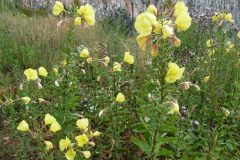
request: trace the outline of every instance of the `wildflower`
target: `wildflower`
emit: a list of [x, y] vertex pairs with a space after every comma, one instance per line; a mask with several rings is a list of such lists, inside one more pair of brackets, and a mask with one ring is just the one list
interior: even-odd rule
[[59, 142], [59, 145], [60, 151], [64, 151], [64, 150], [69, 148], [71, 144], [71, 142], [67, 136], [65, 139], [61, 139]]
[[81, 51], [80, 56], [82, 58], [88, 58], [89, 57], [89, 53], [88, 49], [85, 48]]
[[116, 102], [121, 103], [125, 101], [125, 97], [122, 93], [118, 93], [117, 97], [116, 98]]
[[216, 12], [215, 12], [213, 16], [212, 15], [212, 20], [213, 22], [220, 21], [220, 20], [222, 16], [222, 15]]
[[74, 159], [76, 155], [76, 153], [73, 148], [69, 148], [67, 152], [65, 154], [66, 159], [69, 160], [74, 160]]
[[188, 12], [183, 12], [185, 13], [182, 13], [178, 16], [177, 17], [175, 22], [176, 26], [177, 27], [179, 31], [186, 31], [191, 25], [192, 18], [190, 16]]
[[38, 98], [38, 102], [41, 103], [43, 103], [47, 101], [42, 98]]
[[82, 17], [82, 18], [89, 26], [93, 26], [95, 22], [95, 13], [92, 6], [88, 4], [85, 5], [80, 7], [77, 11], [78, 15]]
[[174, 32], [173, 28], [168, 25], [163, 25], [162, 30], [163, 34], [163, 38], [165, 39], [172, 36], [174, 33]]
[[53, 15], [57, 16], [58, 15], [63, 11], [64, 11], [64, 7], [62, 3], [58, 1], [56, 1], [53, 7], [53, 12], [52, 10]]
[[38, 79], [38, 74], [37, 70], [30, 68], [28, 70], [27, 68], [24, 72], [25, 77], [26, 76], [28, 81], [36, 81], [34, 80]]
[[90, 158], [91, 154], [90, 151], [82, 151], [83, 154], [86, 159]]
[[30, 130], [29, 127], [28, 123], [24, 120], [22, 120], [19, 124], [17, 128], [17, 130], [21, 131], [26, 132]]
[[94, 137], [97, 137], [101, 135], [101, 132], [97, 131], [96, 130], [93, 134]]
[[210, 77], [211, 76], [207, 76], [205, 77], [204, 78], [204, 83], [207, 83], [209, 81]]
[[175, 5], [174, 10], [174, 16], [176, 17], [182, 14], [183, 13], [188, 12], [188, 7], [184, 4], [186, 3], [178, 1]]
[[79, 128], [83, 130], [87, 129], [89, 124], [89, 120], [86, 118], [81, 118], [83, 119], [77, 120], [76, 124], [78, 127]]
[[174, 36], [173, 38], [173, 42], [176, 47], [179, 47], [181, 44], [181, 40], [178, 38]]
[[60, 130], [61, 130], [61, 128], [60, 124], [56, 121], [55, 121], [53, 122], [52, 122], [49, 130], [54, 133]]
[[76, 17], [74, 21], [74, 25], [76, 26], [80, 26], [81, 24], [81, 17]]
[[158, 44], [156, 43], [152, 46], [151, 51], [152, 58], [153, 56], [154, 58], [157, 57], [158, 53]]
[[44, 119], [45, 125], [49, 125], [56, 121], [56, 120], [52, 115], [48, 114], [46, 114]]
[[107, 56], [105, 57], [104, 58], [105, 63], [108, 63], [106, 64], [110, 63], [110, 58]]
[[167, 73], [165, 77], [165, 81], [168, 83], [173, 83], [177, 80], [181, 79], [182, 76], [184, 72], [185, 68], [183, 67], [184, 68], [179, 68], [179, 66], [175, 63], [170, 62], [169, 64], [168, 62], [168, 69]]
[[58, 69], [54, 67], [53, 69], [52, 69], [56, 76], [58, 73]]
[[135, 24], [135, 28], [138, 32], [144, 36], [150, 35], [153, 29], [153, 25], [154, 26], [157, 24], [156, 17], [152, 14], [145, 12], [140, 14], [139, 14], [136, 19]]
[[134, 57], [129, 53], [131, 52], [125, 52], [124, 58], [124, 62], [128, 63], [129, 64], [133, 64], [134, 62]]
[[86, 60], [88, 64], [91, 64], [93, 60], [91, 59], [93, 58], [87, 58], [87, 60]]
[[23, 97], [20, 99], [23, 100], [25, 105], [29, 104], [31, 102], [31, 98], [27, 96]]
[[118, 62], [114, 62], [113, 67], [113, 72], [118, 72], [122, 71], [121, 68], [121, 64]]
[[49, 150], [53, 149], [53, 145], [52, 142], [48, 141], [44, 141], [44, 142], [46, 146], [46, 148], [49, 152]]
[[207, 53], [208, 51], [208, 56], [210, 56], [214, 55], [215, 51], [215, 49], [208, 49]]
[[46, 69], [43, 67], [39, 67], [38, 70], [39, 75], [43, 77], [47, 77], [48, 73]]
[[149, 37], [141, 34], [137, 36], [136, 40], [138, 44], [140, 49], [144, 51], [145, 51], [146, 46], [147, 44], [147, 40], [148, 42]]
[[157, 14], [157, 8], [153, 5], [149, 5], [147, 9], [147, 12], [156, 16]]
[[231, 112], [227, 109], [223, 107], [222, 108], [223, 112], [226, 117], [228, 117], [229, 116]]
[[176, 100], [175, 102], [171, 102], [172, 105], [170, 111], [169, 110], [168, 114], [180, 114], [179, 110], [179, 106]]
[[207, 47], [212, 47], [213, 43], [213, 39], [209, 39], [209, 41], [208, 39], [206, 43]]
[[88, 137], [84, 134], [82, 135], [76, 136], [75, 139], [77, 141], [77, 145], [80, 147], [82, 147], [89, 141]]
[[225, 20], [231, 23], [234, 23], [234, 21], [231, 13], [225, 13], [224, 16]]

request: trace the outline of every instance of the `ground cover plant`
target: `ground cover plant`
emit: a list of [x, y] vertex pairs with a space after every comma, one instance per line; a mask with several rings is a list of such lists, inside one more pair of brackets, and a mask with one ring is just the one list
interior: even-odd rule
[[121, 17], [119, 21], [109, 20], [96, 20], [94, 9], [89, 3], [78, 6], [71, 10], [67, 10], [60, 1], [56, 1], [52, 10], [52, 15], [46, 16], [34, 16], [30, 17], [9, 11], [2, 13], [0, 18], [3, 23], [0, 24], [0, 75], [1, 143], [0, 158], [5, 159], [60, 159], [72, 160], [77, 159], [148, 159], [152, 160], [161, 159], [240, 159], [240, 117], [239, 48], [240, 33], [237, 28], [231, 13], [225, 11], [217, 12], [202, 20], [192, 18], [185, 3], [181, 1], [167, 3], [163, 3], [159, 6], [150, 5], [147, 9], [136, 17], [133, 26], [135, 32], [126, 30], [129, 28], [121, 26]]

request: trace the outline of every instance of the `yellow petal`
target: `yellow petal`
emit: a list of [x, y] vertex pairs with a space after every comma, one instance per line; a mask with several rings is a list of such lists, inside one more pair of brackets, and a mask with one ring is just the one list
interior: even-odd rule
[[30, 130], [29, 127], [28, 123], [24, 120], [22, 120], [19, 124], [17, 128], [17, 130], [21, 131], [26, 132]]
[[30, 103], [31, 102], [31, 98], [26, 96], [24, 97], [22, 97], [21, 100], [23, 100], [26, 105]]
[[182, 13], [178, 16], [177, 16], [175, 24], [179, 31], [186, 31], [191, 25], [192, 18], [190, 16], [188, 12], [183, 12], [185, 13]]
[[77, 145], [80, 147], [82, 147], [89, 141], [88, 137], [84, 134], [82, 135], [76, 136], [75, 139], [77, 141]]
[[157, 15], [157, 8], [153, 5], [149, 5], [147, 9], [147, 12], [153, 14], [153, 15]]
[[114, 62], [113, 67], [113, 72], [118, 72], [122, 71], [121, 68], [121, 64], [117, 62]]
[[180, 14], [184, 12], [188, 12], [188, 7], [184, 4], [186, 3], [182, 2], [178, 1], [175, 5], [174, 10], [174, 16], [176, 17], [180, 15]]
[[91, 152], [89, 151], [82, 151], [83, 154], [86, 159], [90, 158], [91, 154]]
[[49, 130], [54, 133], [60, 130], [61, 130], [61, 128], [60, 124], [56, 121], [52, 123]]
[[74, 159], [76, 155], [76, 153], [73, 148], [69, 148], [67, 152], [65, 154], [66, 159], [69, 160], [74, 160]]
[[131, 52], [125, 52], [124, 58], [124, 62], [128, 63], [129, 64], [133, 64], [134, 62], [134, 57], [129, 53]]
[[39, 67], [38, 70], [39, 75], [43, 77], [47, 77], [48, 73], [46, 69], [43, 67]]
[[82, 17], [82, 18], [89, 26], [93, 26], [95, 22], [95, 12], [92, 6], [88, 4], [81, 6], [77, 11], [78, 15]]
[[118, 93], [118, 94], [115, 101], [119, 103], [121, 103], [125, 101], [125, 97], [122, 93]]
[[65, 139], [61, 139], [59, 142], [59, 145], [60, 151], [64, 151], [64, 150], [69, 148], [71, 144], [71, 142], [67, 136]]
[[48, 141], [44, 141], [44, 142], [46, 146], [47, 150], [49, 150], [53, 149], [53, 146], [52, 142]]
[[36, 81], [34, 80], [38, 79], [38, 74], [37, 70], [36, 70], [29, 68], [30, 69], [26, 69], [24, 72], [25, 77], [26, 76], [28, 81]]
[[144, 51], [145, 51], [147, 43], [148, 37], [149, 36], [141, 35], [141, 34], [137, 36], [136, 40], [138, 44], [140, 49]]
[[58, 15], [63, 11], [64, 11], [64, 7], [62, 3], [58, 1], [56, 1], [53, 7], [53, 12], [52, 10], [53, 15], [57, 16]]
[[47, 125], [51, 124], [57, 120], [51, 115], [50, 114], [46, 114], [44, 119], [45, 125]]
[[86, 118], [81, 118], [83, 119], [77, 120], [76, 124], [78, 127], [79, 128], [83, 130], [87, 129], [89, 124], [89, 120]]
[[80, 26], [81, 24], [81, 17], [76, 17], [74, 21], [74, 25], [76, 26]]
[[82, 58], [88, 58], [89, 57], [89, 53], [88, 49], [85, 48], [81, 51], [80, 56]]

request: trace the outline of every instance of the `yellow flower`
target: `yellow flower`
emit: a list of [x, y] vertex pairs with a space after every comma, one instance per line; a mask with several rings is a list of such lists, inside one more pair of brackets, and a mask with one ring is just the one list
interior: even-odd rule
[[25, 103], [26, 105], [30, 103], [31, 102], [31, 98], [27, 96], [23, 97], [20, 99], [24, 101], [24, 105]]
[[165, 77], [165, 81], [168, 83], [173, 83], [177, 80], [181, 79], [182, 76], [184, 72], [185, 68], [183, 67], [184, 68], [179, 68], [179, 66], [175, 63], [170, 62], [169, 64], [168, 62], [168, 69], [167, 73]]
[[88, 49], [85, 48], [81, 51], [80, 56], [82, 58], [88, 58], [89, 57], [89, 53]]
[[179, 114], [179, 106], [176, 100], [175, 102], [171, 102], [172, 105], [170, 111], [169, 110], [168, 114]]
[[58, 15], [63, 11], [64, 11], [64, 7], [62, 3], [58, 1], [56, 1], [53, 7], [53, 12], [52, 10], [53, 15], [57, 16]]
[[30, 130], [29, 127], [28, 123], [24, 120], [22, 120], [19, 124], [17, 128], [17, 130], [21, 131], [26, 132]]
[[43, 77], [47, 77], [48, 73], [46, 69], [43, 67], [39, 67], [38, 70], [39, 75]]
[[80, 7], [77, 11], [77, 12], [89, 26], [93, 26], [95, 22], [95, 13], [92, 6], [88, 4], [85, 5]]
[[74, 21], [74, 25], [76, 26], [80, 26], [81, 24], [81, 17], [76, 17]]
[[89, 120], [86, 118], [81, 118], [83, 119], [77, 120], [76, 124], [78, 127], [79, 128], [83, 130], [87, 129], [89, 124]]
[[31, 68], [28, 68], [30, 69], [26, 69], [24, 72], [25, 77], [26, 76], [28, 81], [32, 81], [30, 80], [35, 81], [37, 78], [38, 80], [38, 74], [37, 70], [35, 70]]
[[105, 63], [107, 63], [107, 65], [110, 61], [110, 58], [107, 56], [105, 57], [104, 58]]
[[66, 159], [69, 160], [74, 160], [74, 159], [76, 155], [76, 153], [73, 148], [69, 148], [67, 152], [65, 154]]
[[59, 142], [59, 145], [60, 151], [64, 151], [64, 150], [69, 148], [71, 144], [71, 142], [67, 136], [65, 139], [61, 139]]
[[76, 136], [75, 139], [77, 141], [77, 145], [80, 147], [82, 147], [89, 141], [88, 137], [84, 134], [82, 135]]
[[213, 43], [213, 39], [209, 39], [209, 41], [208, 39], [206, 43], [207, 47], [212, 47]]
[[149, 5], [147, 9], [147, 12], [153, 14], [153, 15], [157, 15], [157, 8], [153, 5]]
[[240, 38], [240, 31], [237, 33], [237, 37]]
[[225, 20], [231, 23], [234, 23], [234, 21], [231, 13], [225, 13], [224, 16]]
[[180, 2], [180, 1], [176, 3], [174, 9], [174, 16], [176, 17], [183, 13], [184, 12], [188, 12], [188, 8], [185, 4], [184, 2]]
[[207, 76], [205, 77], [204, 78], [204, 83], [207, 83], [209, 81], [210, 77], [211, 76]]
[[222, 14], [220, 14], [216, 12], [215, 12], [213, 16], [212, 17], [212, 21], [214, 22], [218, 21], [222, 18]]
[[51, 124], [57, 120], [51, 115], [50, 114], [46, 114], [44, 119], [45, 125], [47, 125]]
[[39, 103], [42, 103], [47, 101], [42, 98], [38, 98]]
[[86, 60], [88, 64], [91, 64], [93, 60], [91, 59], [93, 58], [87, 58], [87, 60]]
[[165, 25], [162, 27], [163, 37], [165, 39], [172, 36], [174, 33], [174, 32], [173, 28], [168, 25]]
[[116, 98], [116, 102], [121, 103], [125, 101], [125, 97], [122, 93], [118, 93], [117, 97]]
[[148, 39], [148, 36], [146, 36], [141, 34], [137, 36], [136, 40], [138, 44], [140, 49], [144, 51], [145, 51]]
[[118, 72], [122, 71], [121, 68], [121, 64], [118, 62], [114, 62], [113, 67], [113, 72]]
[[60, 130], [61, 130], [61, 128], [60, 124], [56, 121], [52, 122], [52, 123], [49, 130], [54, 133]]
[[223, 107], [222, 108], [223, 112], [226, 117], [228, 117], [229, 116], [231, 112], [227, 109]]
[[129, 64], [133, 64], [134, 63], [134, 59], [133, 55], [130, 54], [130, 52], [125, 52], [124, 58], [124, 62], [128, 63]]
[[230, 41], [228, 41], [226, 45], [228, 49], [230, 49], [234, 48], [235, 45]]
[[46, 145], [46, 149], [49, 150], [53, 149], [53, 145], [52, 142], [48, 141], [44, 141], [45, 145]]
[[178, 16], [177, 16], [175, 24], [179, 31], [186, 31], [191, 25], [192, 18], [190, 16], [188, 12], [184, 12], [182, 13]]
[[152, 14], [145, 12], [140, 14], [139, 14], [136, 19], [135, 24], [135, 29], [141, 34], [145, 36], [150, 35], [152, 33], [153, 27], [154, 26], [157, 24], [156, 17]]
[[58, 69], [54, 67], [53, 69], [52, 69], [56, 76], [58, 73]]
[[101, 132], [97, 131], [95, 131], [92, 136], [97, 137], [101, 135]]
[[179, 38], [175, 37], [174, 36], [173, 41], [174, 45], [177, 47], [179, 47], [181, 44], [181, 40]]
[[89, 151], [82, 151], [83, 154], [86, 159], [90, 158], [91, 154], [91, 152]]

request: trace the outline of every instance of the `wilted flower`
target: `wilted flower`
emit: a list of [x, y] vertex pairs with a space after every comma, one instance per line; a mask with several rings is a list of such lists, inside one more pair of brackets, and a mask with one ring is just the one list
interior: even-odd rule
[[183, 90], [187, 90], [191, 87], [192, 83], [187, 81], [188, 82], [183, 82], [179, 84], [180, 88]]
[[227, 109], [223, 107], [222, 108], [223, 112], [226, 117], [228, 117], [229, 116], [231, 112]]
[[149, 39], [149, 36], [146, 36], [141, 34], [137, 36], [136, 40], [138, 44], [140, 49], [144, 51], [145, 51], [148, 39]]
[[22, 120], [19, 124], [17, 128], [17, 130], [21, 131], [26, 132], [30, 130], [29, 127], [28, 123], [24, 120]]
[[104, 58], [104, 62], [108, 64], [110, 62], [110, 58], [107, 56], [105, 57]]

